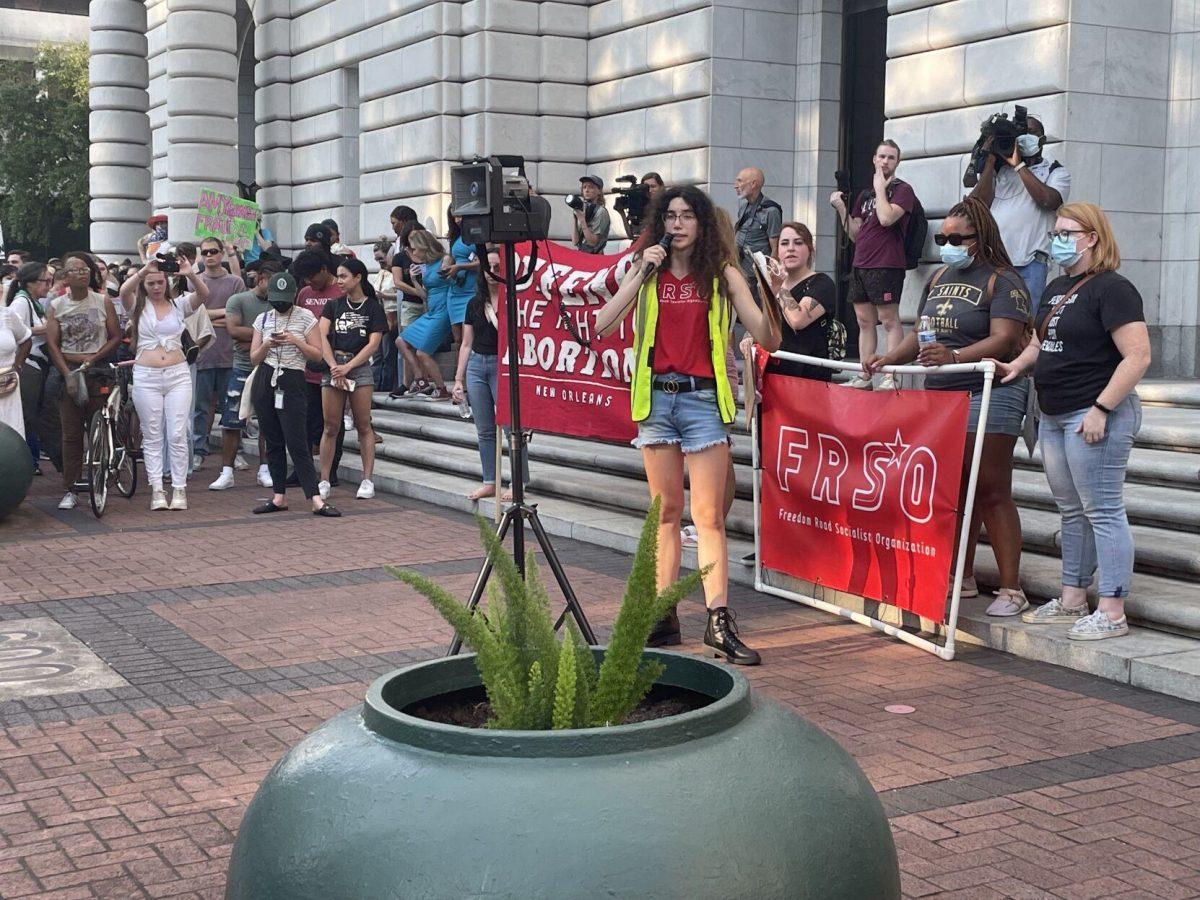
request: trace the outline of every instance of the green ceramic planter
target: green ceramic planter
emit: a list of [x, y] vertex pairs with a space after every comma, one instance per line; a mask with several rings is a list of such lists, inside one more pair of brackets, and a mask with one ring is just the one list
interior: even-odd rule
[[0, 520], [2, 520], [23, 501], [32, 483], [32, 462], [25, 439], [10, 426], [0, 423]]
[[882, 900], [901, 897], [897, 859], [889, 825], [875, 792], [853, 759], [825, 733], [780, 704], [752, 693], [746, 679], [735, 670], [692, 656], [651, 650], [668, 667], [661, 681], [712, 697], [704, 708], [664, 719], [620, 727], [553, 732], [476, 730], [421, 721], [400, 711], [416, 702], [479, 685], [473, 656], [438, 659], [383, 676], [373, 684], [363, 705], [336, 716], [301, 741], [272, 769], [247, 810], [232, 854], [226, 896], [232, 900], [379, 900], [383, 898], [624, 898]]

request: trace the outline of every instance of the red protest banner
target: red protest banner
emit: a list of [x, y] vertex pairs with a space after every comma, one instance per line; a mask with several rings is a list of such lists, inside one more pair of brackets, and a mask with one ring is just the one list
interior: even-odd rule
[[[529, 430], [614, 441], [630, 441], [637, 433], [630, 414], [630, 385], [633, 367], [632, 316], [626, 318], [618, 332], [600, 340], [595, 335], [595, 318], [603, 304], [613, 295], [630, 264], [631, 254], [603, 255], [587, 254], [555, 243], [540, 241], [532, 280], [517, 292], [517, 318], [522, 425]], [[497, 417], [499, 424], [508, 424], [508, 367], [506, 303], [501, 302], [498, 314], [499, 350]], [[528, 242], [516, 245], [518, 279], [524, 278], [529, 268], [532, 245]], [[579, 337], [590, 342], [590, 348], [583, 347], [559, 317], [564, 312]]]
[[817, 584], [891, 604], [936, 621], [945, 622], [968, 409], [966, 393], [925, 391], [866, 392], [768, 372], [764, 378], [761, 420], [762, 463], [761, 549], [763, 566]]

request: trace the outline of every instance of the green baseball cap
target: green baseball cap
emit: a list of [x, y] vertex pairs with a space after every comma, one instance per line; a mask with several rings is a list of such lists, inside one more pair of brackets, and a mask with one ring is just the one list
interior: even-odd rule
[[287, 272], [279, 272], [270, 276], [270, 281], [268, 291], [268, 301], [294, 301], [298, 290], [296, 282], [292, 275]]

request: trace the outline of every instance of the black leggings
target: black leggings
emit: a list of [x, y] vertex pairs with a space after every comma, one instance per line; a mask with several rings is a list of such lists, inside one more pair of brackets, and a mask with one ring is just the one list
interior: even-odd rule
[[318, 494], [317, 478], [306, 430], [307, 406], [307, 387], [302, 371], [286, 369], [280, 371], [277, 387], [283, 394], [282, 409], [276, 409], [275, 400], [276, 389], [272, 389], [271, 382], [275, 369], [264, 363], [260, 367], [253, 384], [253, 403], [259, 422], [260, 431], [266, 443], [267, 463], [272, 479], [274, 493], [284, 495], [287, 470], [286, 455], [290, 454], [294, 469], [307, 499]]

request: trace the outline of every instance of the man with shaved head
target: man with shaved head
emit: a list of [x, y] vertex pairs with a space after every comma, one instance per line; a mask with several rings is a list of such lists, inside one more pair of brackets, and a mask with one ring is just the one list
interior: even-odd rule
[[754, 275], [751, 253], [759, 251], [769, 256], [774, 254], [782, 227], [783, 211], [779, 204], [762, 194], [765, 179], [763, 171], [756, 167], [749, 167], [740, 171], [734, 183], [735, 190], [739, 198], [737, 223], [735, 227], [739, 261], [754, 294], [758, 300], [757, 281]]

